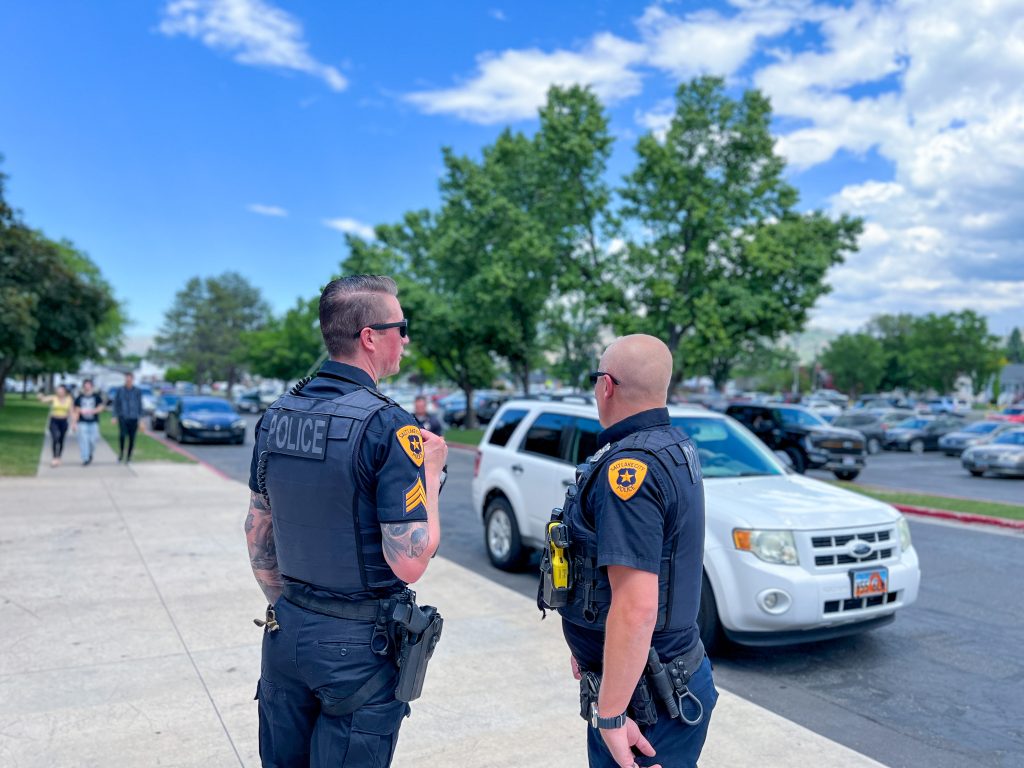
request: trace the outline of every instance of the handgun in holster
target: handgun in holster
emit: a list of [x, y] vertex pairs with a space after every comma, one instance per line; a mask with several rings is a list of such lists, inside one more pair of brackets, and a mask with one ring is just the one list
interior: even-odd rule
[[567, 551], [571, 544], [568, 526], [558, 520], [552, 520], [547, 526], [545, 551], [540, 564], [543, 578], [543, 601], [546, 606], [553, 609], [566, 606], [569, 601], [573, 584], [571, 562]]
[[399, 667], [399, 675], [395, 692], [396, 700], [410, 703], [421, 695], [427, 667], [436, 646], [440, 639], [444, 620], [433, 606], [418, 606], [413, 603], [403, 603], [396, 609], [394, 619], [397, 633], [400, 637], [397, 662]]

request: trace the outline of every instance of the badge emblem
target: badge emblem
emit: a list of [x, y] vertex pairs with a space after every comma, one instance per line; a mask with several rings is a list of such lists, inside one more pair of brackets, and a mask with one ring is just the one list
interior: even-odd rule
[[638, 491], [644, 480], [648, 469], [646, 464], [641, 461], [632, 459], [622, 459], [612, 463], [608, 470], [608, 481], [613, 492], [621, 499], [628, 500]]
[[396, 436], [403, 450], [414, 464], [418, 467], [422, 466], [424, 460], [422, 438], [419, 427], [412, 425], [408, 425], [400, 429], [396, 432]]

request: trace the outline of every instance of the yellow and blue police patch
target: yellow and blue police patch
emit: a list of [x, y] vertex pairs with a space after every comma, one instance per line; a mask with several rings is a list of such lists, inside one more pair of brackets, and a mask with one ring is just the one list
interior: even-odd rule
[[644, 462], [633, 459], [621, 459], [612, 463], [608, 470], [608, 479], [611, 490], [621, 499], [628, 500], [638, 491], [646, 476], [648, 468]]
[[417, 467], [422, 466], [424, 459], [422, 437], [419, 427], [414, 425], [410, 425], [400, 428], [396, 433], [396, 437], [403, 450]]
[[417, 478], [416, 482], [405, 492], [405, 515], [410, 514], [417, 509], [421, 505], [425, 507], [427, 499], [425, 489], [421, 478]]

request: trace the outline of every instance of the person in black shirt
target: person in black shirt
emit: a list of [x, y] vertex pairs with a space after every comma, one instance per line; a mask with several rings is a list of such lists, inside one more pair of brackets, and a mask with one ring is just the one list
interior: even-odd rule
[[422, 395], [415, 397], [413, 415], [420, 427], [438, 435], [443, 435], [444, 429], [440, 419], [435, 415], [428, 413], [427, 408], [427, 398]]
[[[134, 448], [137, 430], [143, 411], [141, 390], [134, 386], [134, 378], [132, 373], [126, 373], [124, 386], [118, 389], [114, 397], [112, 423], [117, 424], [119, 428], [119, 455], [117, 461], [130, 462]], [[125, 445], [127, 439], [127, 455], [125, 451]]]
[[96, 443], [99, 438], [99, 415], [106, 409], [101, 395], [93, 390], [93, 382], [89, 380], [84, 380], [81, 393], [75, 398], [71, 424], [71, 431], [73, 435], [77, 432], [82, 463], [85, 467], [92, 462]]

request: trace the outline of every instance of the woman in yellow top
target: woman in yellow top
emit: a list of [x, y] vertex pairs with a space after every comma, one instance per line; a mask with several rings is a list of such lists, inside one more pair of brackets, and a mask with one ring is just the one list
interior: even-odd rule
[[63, 450], [65, 436], [68, 428], [70, 412], [73, 405], [73, 399], [65, 386], [59, 385], [54, 395], [48, 396], [39, 395], [40, 400], [51, 404], [49, 423], [48, 427], [52, 442], [53, 457], [50, 466], [55, 467], [60, 464]]

